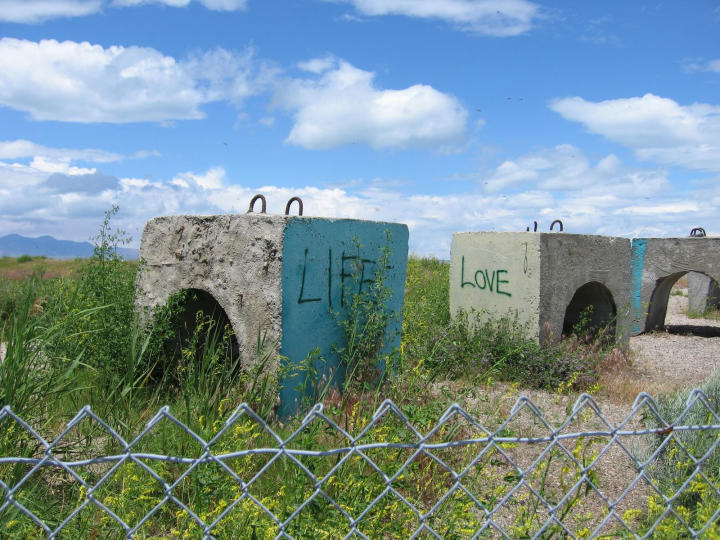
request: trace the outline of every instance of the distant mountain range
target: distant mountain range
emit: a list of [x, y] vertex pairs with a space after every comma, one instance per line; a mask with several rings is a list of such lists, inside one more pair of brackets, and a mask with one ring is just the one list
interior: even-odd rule
[[[58, 259], [84, 258], [92, 256], [94, 248], [90, 242], [79, 242], [64, 240], [59, 240], [47, 235], [35, 238], [27, 237], [16, 234], [11, 234], [0, 237], [0, 256], [18, 257], [22, 255], [38, 256], [43, 255], [49, 258]], [[126, 259], [138, 259], [138, 249], [119, 247], [116, 252]]]

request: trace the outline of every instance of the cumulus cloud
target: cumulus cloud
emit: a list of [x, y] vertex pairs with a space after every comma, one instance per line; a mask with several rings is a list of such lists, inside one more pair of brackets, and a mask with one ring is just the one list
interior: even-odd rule
[[539, 222], [539, 230], [547, 230], [552, 220], [559, 218], [564, 221], [566, 229], [572, 232], [632, 237], [639, 236], [685, 236], [698, 220], [708, 224], [708, 230], [720, 231], [720, 190], [711, 181], [704, 188], [701, 181], [686, 182], [681, 191], [674, 188], [666, 170], [629, 167], [612, 154], [592, 161], [579, 149], [570, 145], [560, 145], [507, 160], [480, 181], [486, 194], [495, 200], [499, 207], [510, 211], [504, 221], [513, 230], [523, 230], [535, 220]]
[[720, 171], [720, 106], [698, 103], [683, 106], [673, 100], [649, 94], [639, 97], [608, 100], [599, 102], [591, 102], [579, 97], [557, 99], [550, 102], [550, 108], [566, 119], [582, 123], [590, 132], [598, 134], [634, 150], [639, 158], [669, 165], [677, 165], [707, 171]]
[[[141, 231], [147, 220], [158, 215], [244, 213], [251, 197], [259, 192], [267, 196], [269, 213], [281, 213], [288, 199], [297, 194], [304, 200], [306, 215], [402, 222], [410, 227], [410, 248], [412, 252], [448, 257], [452, 232], [488, 230], [523, 230], [536, 219], [540, 230], [546, 230], [554, 219], [562, 218], [567, 232], [628, 236], [648, 235], [665, 236], [685, 235], [700, 222], [709, 231], [720, 231], [720, 182], [689, 184], [681, 194], [672, 188], [665, 170], [630, 168], [612, 154], [593, 160], [571, 145], [562, 145], [519, 156], [504, 162], [478, 180], [477, 186], [460, 193], [437, 195], [408, 190], [407, 184], [386, 179], [347, 182], [340, 187], [292, 187], [231, 182], [223, 167], [211, 167], [203, 171], [183, 171], [162, 180], [105, 175], [101, 170], [78, 167], [75, 162], [63, 163], [36, 157], [27, 165], [0, 159], [0, 234], [15, 232], [32, 236], [48, 234], [67, 239], [86, 240], [95, 233], [105, 211], [113, 204], [119, 204], [121, 209], [116, 225], [131, 232], [137, 247]], [[503, 185], [489, 182], [503, 178]]]
[[548, 192], [557, 192], [567, 194], [580, 190], [585, 198], [612, 193], [625, 197], [646, 197], [671, 188], [665, 171], [647, 170], [637, 170], [624, 167], [616, 156], [611, 154], [592, 164], [579, 148], [567, 143], [553, 148], [531, 153], [503, 162], [482, 184], [487, 193], [508, 192], [516, 192], [526, 189], [538, 189]]
[[322, 57], [299, 65], [312, 76], [287, 81], [279, 87], [274, 99], [276, 105], [293, 112], [294, 124], [286, 142], [310, 149], [325, 149], [353, 143], [367, 144], [374, 148], [402, 148], [412, 146], [439, 146], [452, 144], [462, 139], [466, 130], [467, 112], [456, 98], [421, 83], [401, 90], [381, 90], [374, 83], [375, 73], [358, 69], [345, 61]]
[[358, 13], [367, 16], [400, 15], [419, 18], [444, 20], [463, 29], [491, 36], [503, 37], [519, 35], [530, 30], [533, 22], [539, 15], [539, 6], [526, 0], [326, 0], [345, 3], [353, 5]]
[[0, 12], [0, 21], [18, 23], [37, 23], [52, 18], [85, 16], [99, 11], [102, 4], [101, 0], [3, 0]]
[[232, 52], [220, 48], [179, 61], [152, 48], [113, 46], [106, 48], [86, 42], [43, 40], [39, 42], [3, 37], [0, 41], [0, 105], [28, 112], [33, 119], [90, 123], [97, 122], [123, 123], [148, 121], [153, 122], [202, 118], [201, 105], [212, 101], [227, 100], [237, 104], [257, 90], [256, 86], [262, 78], [263, 65], [254, 65], [252, 51]]

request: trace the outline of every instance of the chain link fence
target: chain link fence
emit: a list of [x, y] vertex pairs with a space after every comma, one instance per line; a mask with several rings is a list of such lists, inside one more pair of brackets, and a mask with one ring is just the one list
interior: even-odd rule
[[[205, 438], [174, 416], [167, 407], [160, 409], [135, 438], [127, 440], [85, 406], [52, 441], [6, 407], [0, 410], [0, 484], [3, 494], [0, 516], [1, 536], [73, 537], [312, 538], [516, 538], [665, 537], [701, 537], [715, 533], [720, 516], [718, 440], [720, 419], [704, 393], [694, 389], [678, 418], [666, 418], [650, 395], [640, 393], [627, 417], [615, 426], [605, 418], [591, 396], [582, 394], [560, 424], [552, 425], [529, 398], [520, 398], [500, 424], [490, 430], [456, 403], [421, 430], [408, 420], [407, 411], [386, 400], [361, 427], [351, 410], [333, 420], [320, 403], [292, 425], [268, 424], [244, 403], [236, 408], [224, 423], [204, 428]], [[152, 451], [167, 447], [187, 454]]]

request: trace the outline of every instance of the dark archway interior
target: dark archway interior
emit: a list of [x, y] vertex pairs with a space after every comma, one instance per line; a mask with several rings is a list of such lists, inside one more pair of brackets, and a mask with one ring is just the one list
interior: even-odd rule
[[[176, 342], [179, 349], [187, 347], [197, 330], [200, 321], [198, 314], [201, 313], [200, 317], [205, 318], [203, 327], [198, 334], [197, 348], [199, 356], [203, 348], [213, 342], [221, 344], [223, 332], [232, 332], [232, 326], [226, 313], [214, 297], [208, 292], [198, 289], [188, 289], [182, 293], [186, 296], [181, 304], [182, 312], [176, 331], [177, 338]], [[239, 358], [239, 346], [236, 338], [233, 334], [224, 353], [234, 362]], [[208, 324], [207, 317], [211, 320], [213, 324]]]
[[578, 288], [566, 309], [563, 327], [563, 335], [569, 335], [578, 330], [587, 335], [594, 336], [600, 331], [607, 329], [607, 333], [610, 338], [614, 338], [616, 329], [616, 319], [617, 309], [611, 293], [606, 286], [598, 282], [590, 282]]

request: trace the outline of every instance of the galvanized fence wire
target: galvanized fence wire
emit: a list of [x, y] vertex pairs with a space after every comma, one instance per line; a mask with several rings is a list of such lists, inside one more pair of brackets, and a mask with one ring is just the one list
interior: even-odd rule
[[[293, 538], [290, 531], [294, 519], [315, 500], [325, 500], [347, 520], [347, 537], [369, 538], [363, 530], [363, 521], [386, 496], [401, 502], [415, 517], [418, 526], [409, 536], [442, 538], [442, 531], [434, 529], [432, 520], [452, 497], [467, 497], [480, 525], [465, 536], [512, 538], [501, 512], [523, 493], [533, 497], [546, 517], [531, 534], [534, 539], [551, 535], [572, 538], [617, 534], [638, 538], [653, 536], [662, 521], [672, 517], [690, 538], [701, 537], [720, 517], [720, 489], [717, 470], [706, 470], [720, 444], [720, 418], [702, 390], [692, 390], [678, 419], [664, 418], [654, 400], [646, 393], [639, 394], [627, 418], [615, 426], [605, 419], [593, 398], [585, 393], [578, 398], [566, 419], [554, 428], [529, 398], [518, 398], [506, 420], [497, 428], [489, 431], [459, 404], [450, 405], [431, 429], [423, 434], [391, 400], [384, 401], [361, 431], [353, 436], [325, 413], [322, 404], [314, 405], [294, 432], [284, 439], [246, 404], [239, 405], [213, 437], [206, 441], [175, 416], [163, 406], [134, 439], [127, 441], [86, 405], [54, 439], [47, 440], [8, 407], [0, 408], [0, 424], [5, 432], [11, 420], [23, 428], [41, 448], [31, 456], [0, 456], [0, 466], [22, 464], [28, 471], [11, 486], [0, 478], [4, 498], [0, 510], [0, 520], [5, 512], [19, 510], [50, 538], [56, 538], [71, 521], [86, 508], [97, 509], [116, 522], [130, 539], [166, 505], [173, 504], [187, 513], [207, 538], [216, 538], [216, 527], [244, 501], [251, 501], [275, 525], [275, 538]], [[65, 471], [83, 491], [76, 507], [60, 522], [51, 527], [16, 496], [37, 472], [49, 468]], [[141, 468], [162, 487], [163, 497], [144, 515], [130, 524], [95, 495], [125, 465], [131, 463]], [[183, 481], [203, 464], [217, 464], [237, 485], [242, 493], [209, 522], [203, 519], [174, 492]], [[265, 472], [279, 460], [287, 460], [299, 468], [312, 483], [313, 492], [283, 519], [251, 491]], [[352, 458], [360, 458], [382, 478], [383, 490], [355, 516], [332, 497], [328, 487], [331, 477]], [[396, 483], [419, 456], [429, 460], [452, 479], [442, 494], [424, 510], [398, 489]], [[74, 460], [64, 458], [63, 441], [78, 424], [87, 418], [95, 422], [123, 449], [121, 453]], [[515, 484], [491, 504], [466, 485], [471, 470], [494, 452], [514, 471]], [[199, 458], [135, 452], [139, 442], [150, 436], [159, 422], [170, 421], [203, 447]], [[553, 453], [575, 467], [574, 483], [554, 502], [529, 478]], [[659, 515], [637, 532], [619, 511], [624, 502], [639, 484], [664, 506]], [[632, 481], [613, 496], [597, 485], [595, 473], [611, 450], [625, 456], [634, 469]], [[212, 451], [218, 440], [241, 421], [252, 420], [274, 441], [273, 446]], [[581, 535], [575, 530], [563, 510], [581, 490], [593, 496], [604, 509], [604, 517]], [[653, 478], [653, 468], [674, 444], [687, 461], [686, 480], [671, 492], [661, 489]], [[692, 482], [702, 482], [718, 505], [706, 522], [692, 525], [678, 505], [680, 498], [687, 494]], [[320, 450], [293, 448], [292, 444], [314, 422], [324, 422], [324, 429], [340, 436], [344, 445]], [[415, 438], [408, 442], [364, 441], [373, 429], [390, 417]], [[229, 464], [233, 459], [257, 455], [270, 456], [267, 462], [251, 477], [243, 480]], [[373, 452], [390, 449], [403, 450], [407, 455], [394, 473], [388, 473], [370, 457]], [[521, 414], [530, 415], [544, 434], [540, 436], [507, 436], [508, 428]], [[543, 450], [524, 468], [514, 461], [507, 448], [525, 445], [545, 445]], [[433, 442], [457, 419], [471, 427], [479, 436]], [[588, 460], [578, 457], [566, 444], [589, 439], [601, 440], [602, 448]], [[316, 476], [301, 458], [332, 456], [338, 460], [324, 475]], [[168, 482], [150, 466], [156, 461], [188, 466], [173, 482]], [[74, 470], [104, 463], [111, 467], [91, 485]], [[455, 469], [440, 452], [476, 449], [467, 463]], [[687, 446], [687, 436], [694, 432], [703, 432], [709, 442], [701, 452]], [[573, 425], [582, 415], [595, 417], [599, 430], [572, 431]], [[637, 437], [654, 437], [658, 445], [642, 453], [629, 443]], [[706, 418], [705, 424], [686, 423], [687, 418]], [[653, 422], [639, 423], [640, 416], [653, 418]]]

